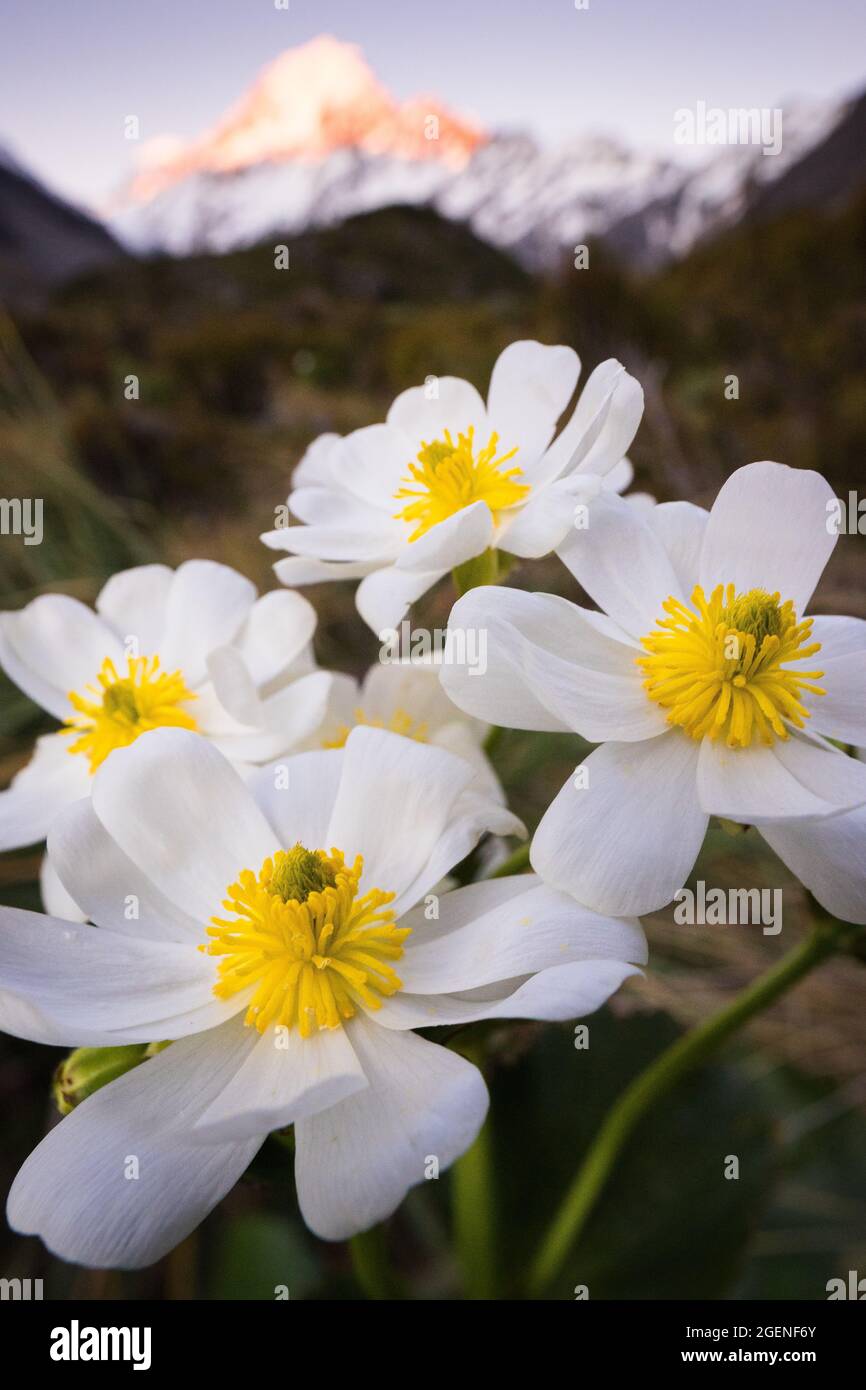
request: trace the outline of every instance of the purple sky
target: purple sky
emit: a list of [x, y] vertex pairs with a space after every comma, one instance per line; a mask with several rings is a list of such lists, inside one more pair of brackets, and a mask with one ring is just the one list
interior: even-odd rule
[[794, 95], [817, 98], [854, 93], [866, 84], [866, 6], [862, 0], [593, 0], [579, 11], [572, 0], [291, 0], [289, 11], [275, 8], [274, 0], [3, 0], [0, 15], [0, 140], [51, 186], [82, 203], [100, 204], [130, 173], [131, 147], [123, 137], [123, 117], [138, 114], [143, 139], [167, 133], [190, 137], [212, 124], [275, 54], [324, 32], [360, 45], [375, 73], [398, 99], [426, 92], [493, 128], [529, 129], [549, 141], [603, 130], [674, 157], [684, 153], [672, 145], [673, 110], [701, 101], [720, 106], [778, 106]]

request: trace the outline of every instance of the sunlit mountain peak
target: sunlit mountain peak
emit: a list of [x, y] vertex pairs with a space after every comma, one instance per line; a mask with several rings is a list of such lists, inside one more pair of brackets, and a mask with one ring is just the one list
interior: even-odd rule
[[230, 172], [265, 162], [320, 161], [339, 149], [352, 149], [414, 161], [439, 161], [459, 170], [486, 136], [475, 122], [449, 111], [433, 98], [417, 97], [403, 103], [396, 101], [374, 75], [358, 47], [324, 35], [283, 53], [266, 66], [243, 96], [208, 132], [188, 142], [165, 135], [143, 146], [140, 168], [129, 192], [135, 201], [146, 201], [165, 188], [197, 171]]

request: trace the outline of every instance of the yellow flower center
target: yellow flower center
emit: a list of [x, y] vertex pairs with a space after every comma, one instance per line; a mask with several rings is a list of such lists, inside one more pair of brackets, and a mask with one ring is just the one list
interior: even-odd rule
[[496, 517], [498, 512], [524, 500], [530, 490], [529, 485], [515, 481], [523, 476], [519, 467], [502, 468], [517, 452], [516, 448], [497, 457], [498, 435], [493, 432], [486, 447], [474, 453], [474, 426], [465, 433], [459, 433], [456, 444], [446, 429], [443, 438], [422, 445], [415, 462], [408, 464], [409, 473], [394, 496], [396, 500], [408, 499], [397, 517], [415, 526], [408, 540], [415, 541], [435, 525], [475, 502], [485, 501]]
[[221, 958], [214, 993], [221, 999], [252, 989], [244, 1022], [262, 1032], [271, 1026], [297, 1027], [302, 1038], [318, 1030], [335, 1028], [354, 1015], [359, 1005], [374, 1010], [403, 986], [390, 963], [400, 958], [410, 929], [395, 926], [393, 911], [386, 908], [396, 895], [376, 888], [357, 896], [364, 861], [359, 855], [350, 869], [339, 849], [310, 851], [300, 844], [266, 859], [258, 875], [246, 868], [228, 889], [223, 906], [234, 915], [229, 919], [214, 917], [206, 932], [212, 941], [198, 949]]
[[321, 747], [331, 749], [344, 747], [352, 727], [363, 726], [384, 729], [423, 743], [428, 742], [428, 725], [422, 721], [416, 722], [408, 712], [399, 706], [387, 721], [372, 717], [368, 717], [361, 706], [354, 711], [354, 722], [352, 726], [344, 724], [339, 725], [332, 737], [323, 739]]
[[649, 655], [636, 660], [647, 675], [643, 685], [650, 698], [668, 711], [668, 722], [682, 728], [695, 739], [724, 737], [729, 748], [749, 747], [756, 739], [767, 745], [790, 736], [785, 723], [801, 728], [810, 716], [801, 699], [803, 691], [823, 696], [824, 690], [810, 682], [823, 675], [823, 671], [786, 670], [786, 665], [811, 657], [820, 650], [820, 642], [809, 642], [813, 619], [798, 620], [791, 601], [780, 603], [780, 595], [756, 589], [738, 595], [731, 584], [714, 588], [708, 601], [699, 585], [690, 598], [697, 612], [670, 596], [663, 606], [668, 616], [660, 620], [656, 629], [641, 641]]
[[130, 745], [143, 733], [156, 728], [168, 726], [197, 730], [196, 721], [184, 706], [197, 697], [187, 687], [181, 671], [167, 673], [160, 670], [159, 657], [127, 657], [128, 669], [126, 675], [119, 675], [112, 660], [107, 657], [98, 674], [99, 687], [87, 686], [83, 695], [71, 691], [68, 697], [75, 713], [67, 717], [61, 733], [79, 735], [66, 751], [87, 754], [91, 774], [95, 771], [114, 749]]

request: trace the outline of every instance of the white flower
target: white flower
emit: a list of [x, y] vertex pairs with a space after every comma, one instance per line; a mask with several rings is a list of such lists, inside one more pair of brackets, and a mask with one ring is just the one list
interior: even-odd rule
[[[0, 851], [44, 840], [53, 816], [61, 806], [88, 795], [94, 773], [113, 749], [128, 746], [144, 732], [168, 725], [198, 730], [241, 768], [264, 763], [295, 747], [324, 718], [332, 677], [315, 669], [310, 646], [316, 623], [315, 611], [304, 597], [283, 589], [258, 598], [254, 584], [225, 565], [203, 560], [185, 562], [176, 571], [157, 563], [115, 574], [100, 591], [95, 611], [67, 595], [44, 595], [19, 611], [0, 614], [0, 664], [17, 687], [64, 724], [63, 730], [39, 738], [31, 761], [0, 796]], [[65, 916], [47, 881], [47, 906]]]
[[507, 347], [494, 365], [486, 406], [472, 384], [447, 376], [401, 393], [392, 404], [385, 423], [358, 430], [343, 438], [327, 434], [315, 442], [296, 469], [288, 507], [304, 525], [281, 527], [262, 536], [264, 543], [294, 556], [275, 564], [276, 575], [288, 585], [361, 577], [356, 599], [360, 614], [376, 633], [397, 624], [409, 606], [448, 572], [495, 547], [528, 559], [554, 551], [575, 524], [575, 508], [602, 489], [621, 490], [633, 474], [625, 455], [641, 419], [643, 396], [638, 383], [612, 358], [592, 373], [567, 424], [554, 441], [556, 423], [572, 396], [581, 366], [572, 349], [522, 340]]
[[598, 1008], [646, 956], [639, 923], [601, 918], [531, 876], [477, 883], [429, 901], [432, 886], [489, 830], [513, 833], [520, 825], [494, 801], [481, 808], [465, 760], [380, 730], [359, 727], [340, 750], [300, 753], [243, 781], [212, 745], [188, 731], [160, 729], [103, 763], [89, 797], [62, 811], [51, 829], [48, 852], [63, 882], [97, 927], [65, 923], [11, 908], [0, 909], [0, 990], [9, 992], [11, 1029], [51, 1044], [106, 1046], [132, 1041], [173, 1040], [170, 1046], [84, 1101], [53, 1129], [24, 1164], [9, 1195], [8, 1218], [15, 1230], [37, 1234], [60, 1256], [83, 1265], [137, 1267], [152, 1263], [185, 1236], [234, 1184], [270, 1131], [295, 1123], [297, 1193], [306, 1222], [323, 1238], [342, 1239], [387, 1216], [424, 1174], [430, 1154], [445, 1168], [473, 1142], [489, 1102], [481, 1073], [460, 1056], [410, 1030], [495, 1017], [569, 1018]]
[[470, 713], [515, 728], [576, 731], [599, 746], [560, 792], [539, 825], [532, 847], [532, 864], [547, 880], [601, 911], [642, 913], [662, 907], [685, 882], [701, 846], [710, 814], [757, 827], [768, 843], [828, 910], [847, 921], [866, 922], [866, 766], [828, 742], [866, 743], [866, 621], [847, 617], [803, 616], [836, 539], [826, 524], [833, 491], [819, 474], [763, 461], [738, 470], [724, 485], [710, 513], [688, 503], [670, 503], [641, 513], [614, 497], [597, 499], [581, 543], [565, 546], [561, 556], [603, 612], [587, 611], [559, 597], [489, 587], [472, 591], [456, 604], [450, 622], [484, 629], [487, 635], [487, 675], [445, 665], [441, 677], [452, 699]]
[[439, 679], [439, 663], [433, 660], [403, 658], [374, 663], [360, 682], [344, 674], [334, 674], [331, 695], [323, 723], [305, 743], [303, 747], [343, 747], [351, 729], [359, 725], [383, 728], [416, 741], [447, 749], [470, 761], [476, 772], [476, 784], [479, 791], [504, 801], [497, 775], [482, 749], [490, 726], [469, 716], [449, 699]]

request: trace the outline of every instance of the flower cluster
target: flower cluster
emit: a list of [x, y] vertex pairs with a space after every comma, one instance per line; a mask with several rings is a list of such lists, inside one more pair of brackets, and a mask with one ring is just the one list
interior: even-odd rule
[[[667, 905], [689, 875], [712, 815], [754, 827], [831, 914], [866, 923], [866, 763], [849, 754], [866, 745], [866, 622], [804, 613], [836, 539], [825, 523], [831, 490], [818, 474], [760, 462], [734, 472], [710, 510], [623, 493], [633, 476], [627, 453], [643, 411], [640, 385], [613, 359], [596, 368], [558, 433], [581, 367], [571, 349], [519, 341], [499, 356], [485, 403], [469, 383], [446, 377], [400, 395], [383, 424], [315, 441], [296, 470], [288, 508], [297, 521], [262, 537], [289, 555], [274, 566], [285, 587], [260, 597], [244, 577], [211, 561], [145, 566], [113, 576], [91, 608], [55, 594], [0, 616], [0, 662], [8, 677], [60, 723], [0, 798], [0, 849], [48, 841], [41, 882], [47, 915], [0, 908], [0, 1027], [20, 1037], [76, 1050], [57, 1074], [63, 1117], [25, 1162], [9, 1193], [9, 1222], [80, 1265], [131, 1268], [151, 1264], [193, 1229], [239, 1178], [269, 1134], [293, 1125], [297, 1197], [307, 1225], [324, 1239], [343, 1240], [390, 1215], [433, 1158], [445, 1169], [476, 1140], [489, 1103], [482, 1071], [455, 1048], [418, 1032], [490, 1019], [570, 1020], [598, 1009], [647, 959], [639, 914]], [[357, 610], [376, 634], [396, 625], [413, 602], [451, 571], [459, 591], [448, 629], [483, 633], [485, 660], [387, 660], [358, 680], [315, 665], [315, 610], [293, 587], [328, 579], [358, 579]], [[530, 846], [532, 871], [465, 881], [467, 857], [483, 872], [502, 855], [500, 837], [523, 837], [485, 748], [490, 727], [577, 732], [596, 747], [545, 812]], [[597, 608], [496, 583], [510, 564], [555, 552]]]

